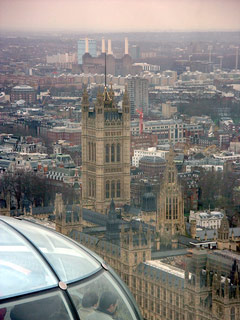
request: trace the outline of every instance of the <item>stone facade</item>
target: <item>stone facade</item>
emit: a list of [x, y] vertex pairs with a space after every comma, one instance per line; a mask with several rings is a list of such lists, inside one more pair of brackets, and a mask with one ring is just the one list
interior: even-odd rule
[[131, 290], [142, 312], [144, 319], [153, 320], [173, 319], [176, 320], [217, 320], [221, 319], [228, 320], [235, 320], [240, 319], [240, 306], [239, 275], [237, 264], [239, 262], [239, 256], [235, 255], [228, 251], [223, 253], [221, 251], [193, 250], [192, 254], [188, 254], [188, 257], [183, 259], [186, 264], [181, 268], [172, 266], [163, 260], [147, 261], [138, 265], [133, 274]]
[[62, 194], [58, 193], [56, 195], [54, 206], [54, 210], [56, 227], [56, 231], [68, 236], [69, 236], [74, 227], [75, 230], [82, 231], [82, 217], [81, 210], [80, 206], [76, 205], [71, 206], [71, 209], [67, 207], [64, 203], [62, 198]]
[[239, 228], [231, 228], [231, 230], [230, 231], [229, 224], [228, 220], [226, 216], [226, 214], [222, 219], [220, 227], [217, 231], [217, 246], [219, 250], [228, 249], [234, 251], [240, 252], [240, 239]]
[[70, 235], [73, 239], [87, 247], [101, 256], [119, 275], [122, 279], [128, 286], [130, 289], [132, 286], [132, 276], [135, 269], [140, 262], [151, 259], [151, 236], [150, 229], [144, 234], [141, 228], [137, 231], [132, 229], [126, 228], [122, 225], [119, 236], [119, 240], [115, 244], [113, 241], [111, 242], [106, 238], [100, 238], [95, 235], [91, 235], [86, 232], [80, 232], [74, 229], [72, 231]]
[[130, 114], [129, 103], [126, 90], [124, 96], [122, 110], [119, 110], [114, 103], [114, 94], [112, 89], [108, 92], [105, 87], [104, 93], [98, 93], [96, 105], [92, 110], [89, 105], [88, 96], [86, 90], [83, 96], [82, 107], [82, 184], [83, 188], [82, 197], [82, 203], [83, 207], [95, 210], [96, 212], [106, 213], [110, 205], [111, 199], [113, 198], [117, 208], [130, 203]]

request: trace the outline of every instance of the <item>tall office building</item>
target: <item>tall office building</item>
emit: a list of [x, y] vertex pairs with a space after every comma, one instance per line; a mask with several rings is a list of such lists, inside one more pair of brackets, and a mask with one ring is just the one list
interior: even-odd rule
[[83, 207], [91, 209], [105, 214], [109, 208], [111, 200], [113, 199], [117, 207], [122, 206], [125, 204], [130, 204], [130, 114], [127, 92], [125, 91], [122, 110], [119, 110], [114, 103], [114, 94], [112, 89], [108, 92], [105, 87], [104, 93], [98, 93], [95, 109], [89, 108], [88, 96], [86, 90], [83, 96], [82, 105], [82, 187], [83, 185], [82, 201]]
[[148, 114], [148, 107], [149, 103], [148, 90], [149, 84], [148, 80], [137, 76], [133, 77], [128, 77], [127, 80], [128, 91], [130, 103], [131, 115], [137, 114], [136, 113], [136, 109], [141, 110], [142, 110], [144, 114]]
[[78, 42], [78, 64], [82, 64], [83, 62], [82, 57], [85, 53], [89, 53], [92, 57], [96, 57], [97, 55], [97, 49], [96, 40], [85, 38], [87, 39], [80, 39]]

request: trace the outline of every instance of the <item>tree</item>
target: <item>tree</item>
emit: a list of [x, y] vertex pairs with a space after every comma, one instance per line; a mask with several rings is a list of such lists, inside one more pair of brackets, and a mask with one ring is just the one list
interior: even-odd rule
[[33, 204], [37, 206], [42, 205], [48, 205], [50, 201], [54, 198], [55, 194], [54, 193], [53, 188], [47, 185], [47, 181], [46, 176], [40, 175], [36, 172], [31, 172], [22, 170], [18, 170], [13, 173], [5, 173], [1, 178], [0, 182], [2, 191], [6, 197], [7, 192], [10, 192], [11, 196], [16, 200], [16, 206], [19, 210], [21, 206], [21, 202], [24, 197], [28, 200]]
[[221, 208], [227, 210], [233, 210], [233, 190], [236, 185], [236, 181], [237, 179], [234, 173], [228, 172], [216, 172], [202, 171], [199, 180], [200, 195], [199, 198], [199, 205], [204, 209], [208, 209], [209, 207], [214, 208]]

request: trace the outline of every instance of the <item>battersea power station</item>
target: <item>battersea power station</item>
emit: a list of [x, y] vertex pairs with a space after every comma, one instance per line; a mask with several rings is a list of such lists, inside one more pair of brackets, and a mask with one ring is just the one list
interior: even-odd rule
[[107, 64], [107, 73], [116, 76], [120, 75], [125, 76], [132, 73], [132, 59], [129, 53], [128, 44], [128, 40], [129, 39], [125, 38], [125, 42], [124, 55], [120, 58], [115, 58], [112, 51], [112, 47], [111, 40], [108, 40], [108, 46], [106, 51], [105, 39], [102, 39], [101, 53], [97, 57], [96, 48], [96, 41], [87, 38], [79, 41], [78, 50], [78, 66], [74, 66], [79, 70], [74, 71], [82, 72], [86, 74], [96, 74], [94, 73], [101, 74], [105, 74], [105, 67]]

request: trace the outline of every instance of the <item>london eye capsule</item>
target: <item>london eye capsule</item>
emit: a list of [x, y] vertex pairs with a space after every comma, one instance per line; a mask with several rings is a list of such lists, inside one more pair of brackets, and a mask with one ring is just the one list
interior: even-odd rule
[[76, 319], [91, 320], [112, 319], [131, 320], [142, 319], [138, 308], [130, 293], [124, 284], [110, 267], [106, 265], [100, 257], [75, 241], [39, 224], [26, 220], [0, 216], [0, 320], [27, 320], [48, 319], [53, 320]]

